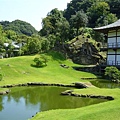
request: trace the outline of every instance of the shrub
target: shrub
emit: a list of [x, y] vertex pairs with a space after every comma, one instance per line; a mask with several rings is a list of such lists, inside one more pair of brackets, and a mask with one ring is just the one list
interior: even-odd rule
[[47, 58], [45, 56], [41, 55], [40, 57], [35, 57], [33, 61], [36, 63], [36, 67], [40, 67], [47, 66], [47, 62], [48, 62]]
[[119, 82], [120, 80], [120, 72], [116, 67], [110, 66], [112, 67], [106, 67], [105, 70], [105, 76], [111, 80], [113, 80]]
[[34, 60], [32, 60], [36, 63], [36, 67], [42, 66], [42, 60], [41, 62], [40, 58], [36, 58], [38, 57], [34, 58]]

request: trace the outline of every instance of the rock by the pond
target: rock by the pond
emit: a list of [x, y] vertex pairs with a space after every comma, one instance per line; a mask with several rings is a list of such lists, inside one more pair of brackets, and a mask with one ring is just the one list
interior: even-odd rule
[[64, 68], [68, 68], [70, 67], [64, 64], [59, 65]]
[[61, 92], [61, 95], [67, 95], [77, 97], [90, 98], [104, 99], [109, 100], [113, 100], [115, 99], [111, 96], [107, 96], [97, 95], [85, 94], [87, 95], [83, 94], [79, 94], [73, 93], [73, 90], [67, 90], [63, 92]]
[[0, 92], [0, 95], [8, 94], [10, 91], [11, 90], [8, 90]]
[[84, 84], [77, 82], [75, 83], [74, 83], [76, 88], [88, 88], [88, 86]]

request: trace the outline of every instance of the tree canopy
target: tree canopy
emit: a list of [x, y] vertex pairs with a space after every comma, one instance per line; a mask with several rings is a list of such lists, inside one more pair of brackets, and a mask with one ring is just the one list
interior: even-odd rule
[[71, 16], [71, 25], [75, 28], [77, 29], [77, 37], [78, 35], [78, 31], [80, 27], [85, 27], [86, 26], [88, 22], [88, 18], [86, 14], [85, 15], [84, 11], [80, 11], [76, 12], [76, 14]]
[[120, 9], [119, 7], [120, 5], [120, 1], [118, 0], [83, 0], [85, 1], [81, 0], [72, 0], [71, 2], [67, 4], [67, 7], [64, 11], [64, 16], [69, 22], [70, 20], [72, 15], [73, 15], [77, 14], [75, 13], [82, 10], [87, 14], [89, 22], [88, 21], [88, 26], [91, 27], [101, 26], [107, 24], [109, 24], [117, 20], [117, 17], [120, 18], [120, 14], [118, 10]]
[[30, 36], [33, 34], [36, 34], [37, 33], [37, 29], [36, 31], [35, 28], [30, 24], [24, 21], [18, 20], [16, 20], [11, 22], [7, 21], [1, 21], [0, 23], [3, 27], [4, 30], [12, 30], [16, 32], [18, 34], [24, 34]]

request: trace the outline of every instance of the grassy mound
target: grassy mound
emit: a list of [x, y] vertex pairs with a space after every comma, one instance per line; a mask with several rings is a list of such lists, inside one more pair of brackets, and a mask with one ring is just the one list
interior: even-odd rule
[[[15, 84], [31, 82], [37, 82], [54, 83], [59, 83], [70, 84], [74, 82], [78, 82], [82, 80], [79, 78], [87, 77], [91, 77], [95, 78], [97, 77], [93, 74], [84, 72], [80, 72], [73, 70], [72, 66], [76, 66], [78, 65], [74, 64], [69, 60], [65, 60], [63, 56], [59, 53], [55, 52], [51, 52], [47, 54], [45, 54], [45, 55], [48, 60], [47, 66], [42, 68], [33, 67], [34, 62], [33, 59], [38, 55], [28, 56], [24, 56], [11, 58], [3, 59], [0, 60], [0, 66], [1, 70], [0, 70], [3, 77], [2, 81], [0, 81], [0, 86], [8, 84]], [[66, 68], [61, 67], [60, 64], [64, 64], [68, 66], [70, 67], [68, 69]]]

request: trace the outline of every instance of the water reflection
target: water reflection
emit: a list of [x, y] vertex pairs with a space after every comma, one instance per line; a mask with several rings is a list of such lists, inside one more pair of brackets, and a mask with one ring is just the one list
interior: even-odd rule
[[1, 112], [3, 108], [4, 109], [2, 101], [2, 97], [0, 97], [0, 110]]
[[85, 106], [102, 102], [106, 101], [105, 100], [99, 99], [81, 98], [66, 96], [62, 96], [59, 94], [69, 88], [55, 87], [18, 87], [14, 88], [11, 88], [11, 93], [7, 95], [1, 96], [0, 97], [0, 120], [26, 120], [36, 113], [36, 112], [41, 111], [49, 110], [54, 109], [61, 109], [76, 108]]
[[97, 79], [99, 80], [91, 80], [90, 82], [95, 86], [101, 88], [112, 88], [110, 89], [116, 88], [120, 88], [120, 84], [115, 83], [109, 80], [101, 80]]

